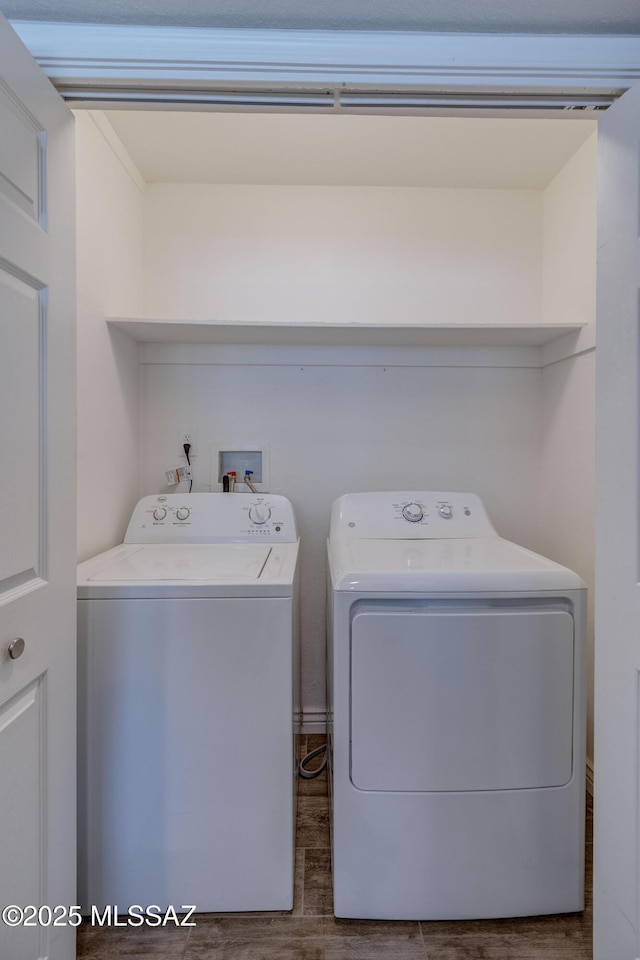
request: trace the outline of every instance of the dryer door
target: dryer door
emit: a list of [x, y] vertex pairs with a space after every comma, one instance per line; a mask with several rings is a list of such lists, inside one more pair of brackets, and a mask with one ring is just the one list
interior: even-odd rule
[[489, 603], [429, 601], [384, 602], [355, 605], [351, 628], [351, 780], [358, 789], [377, 791], [480, 791], [552, 787], [566, 784], [572, 777], [574, 622], [566, 608], [535, 605], [505, 606]]

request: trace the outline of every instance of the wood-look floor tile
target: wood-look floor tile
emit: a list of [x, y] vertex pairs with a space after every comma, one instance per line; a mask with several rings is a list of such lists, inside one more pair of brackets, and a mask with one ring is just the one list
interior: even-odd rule
[[553, 938], [582, 941], [589, 938], [591, 930], [589, 918], [584, 913], [538, 917], [513, 918], [502, 920], [484, 920], [420, 922], [424, 941], [446, 937], [480, 939], [490, 937], [525, 940], [532, 943]]
[[83, 922], [77, 933], [77, 960], [179, 960], [182, 956], [191, 928], [159, 927], [108, 927], [92, 926]]
[[588, 871], [592, 871], [593, 867], [593, 843], [588, 841], [585, 845], [585, 865]]
[[419, 922], [397, 921], [368, 921], [340, 919], [333, 917], [325, 919], [324, 956], [325, 960], [390, 960], [425, 960], [425, 950]]
[[290, 916], [238, 916], [232, 917], [219, 917], [208, 919], [193, 930], [182, 960], [276, 960], [294, 958], [301, 960], [322, 960], [322, 921]]
[[279, 914], [273, 915], [263, 913], [254, 915], [240, 914], [221, 916], [207, 916], [200, 918], [189, 939], [189, 947], [199, 944], [213, 944], [229, 940], [267, 940], [289, 938], [300, 939], [306, 937], [312, 938], [321, 936], [323, 932], [322, 921], [314, 918]]
[[329, 807], [327, 798], [311, 796], [299, 796], [298, 801], [296, 848], [309, 848], [326, 847], [330, 846], [329, 823]]
[[431, 939], [425, 936], [426, 960], [591, 960], [591, 944], [583, 942], [551, 938], [546, 940], [531, 941], [524, 937], [501, 937], [487, 936], [475, 938], [469, 937], [447, 937]]
[[202, 945], [188, 946], [183, 956], [183, 960], [324, 960], [323, 947], [323, 940], [285, 938], [271, 941], [241, 940], [230, 940], [207, 946]]
[[329, 848], [310, 848], [305, 850], [303, 898], [303, 915], [308, 916], [333, 916], [333, 900], [331, 870], [331, 853]]
[[590, 883], [585, 890], [585, 909], [582, 915], [584, 921], [592, 924], [593, 918], [593, 889]]
[[298, 778], [298, 791], [299, 797], [304, 797], [313, 796], [326, 798], [328, 795], [328, 783], [325, 769], [318, 777], [312, 779]]
[[300, 916], [303, 912], [303, 902], [305, 859], [305, 848], [297, 848], [295, 852], [294, 879], [294, 904], [291, 916]]

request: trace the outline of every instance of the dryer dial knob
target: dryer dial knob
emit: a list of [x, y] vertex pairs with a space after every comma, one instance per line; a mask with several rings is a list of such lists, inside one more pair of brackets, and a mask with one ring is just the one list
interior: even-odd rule
[[411, 502], [404, 505], [402, 512], [403, 517], [410, 522], [418, 522], [423, 519], [424, 513], [423, 508], [418, 504], [414, 502]]
[[260, 525], [266, 523], [269, 519], [271, 515], [271, 509], [265, 504], [253, 504], [249, 510], [249, 517], [253, 523]]
[[447, 504], [440, 506], [439, 511], [440, 516], [445, 519], [451, 519], [453, 514], [453, 510], [451, 506]]
[[154, 520], [159, 521], [164, 520], [167, 514], [167, 509], [160, 507], [153, 509], [153, 516]]
[[190, 509], [186, 507], [182, 507], [177, 509], [176, 516], [178, 520], [183, 521], [187, 519], [190, 515]]

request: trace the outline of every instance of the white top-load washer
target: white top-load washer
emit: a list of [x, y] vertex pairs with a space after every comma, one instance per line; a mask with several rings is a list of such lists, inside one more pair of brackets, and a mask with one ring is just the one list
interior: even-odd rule
[[576, 911], [583, 909], [585, 740], [584, 640], [586, 587], [574, 572], [498, 536], [477, 496], [463, 493], [411, 492], [348, 494], [333, 504], [329, 542], [328, 669], [330, 770], [334, 911], [340, 917], [430, 920], [518, 916]]
[[195, 906], [198, 911], [288, 910], [292, 908], [295, 818], [295, 761], [293, 719], [297, 687], [298, 602], [297, 577], [298, 539], [292, 505], [283, 496], [199, 493], [146, 496], [134, 509], [123, 543], [78, 567], [79, 661], [79, 902], [86, 909], [113, 905], [124, 911], [132, 905]]

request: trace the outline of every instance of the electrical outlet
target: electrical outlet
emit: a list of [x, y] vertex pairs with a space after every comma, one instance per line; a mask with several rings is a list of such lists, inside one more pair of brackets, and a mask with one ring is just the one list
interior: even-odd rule
[[197, 433], [194, 428], [186, 427], [181, 427], [179, 431], [179, 445], [180, 455], [184, 457], [183, 445], [189, 442], [190, 446], [189, 457], [191, 458], [197, 455]]

